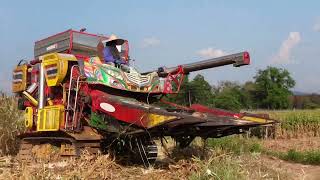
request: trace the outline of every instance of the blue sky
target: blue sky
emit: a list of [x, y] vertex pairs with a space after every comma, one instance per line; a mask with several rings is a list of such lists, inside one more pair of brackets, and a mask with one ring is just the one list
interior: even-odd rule
[[241, 82], [251, 80], [257, 71], [270, 65], [288, 69], [297, 83], [295, 90], [307, 92], [320, 92], [320, 1], [299, 1], [287, 0], [279, 1], [275, 0], [261, 1], [200, 1], [141, 1], [79, 1], [16, 1], [1, 1], [0, 10], [0, 90], [10, 91], [11, 70], [21, 58], [32, 59], [33, 55], [33, 42], [67, 29], [79, 29], [86, 26], [88, 32], [104, 34], [115, 34], [130, 41], [130, 56], [136, 60], [136, 65], [141, 71], [153, 69], [163, 65], [171, 66], [204, 59], [211, 57], [248, 50], [251, 54], [252, 65], [239, 68], [223, 67], [199, 72], [213, 85], [223, 80], [231, 80]]

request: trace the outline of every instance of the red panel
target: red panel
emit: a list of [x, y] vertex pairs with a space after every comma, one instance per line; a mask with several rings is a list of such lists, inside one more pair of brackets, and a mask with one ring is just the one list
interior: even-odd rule
[[247, 51], [243, 53], [243, 62], [248, 65], [250, 64], [250, 56], [248, 52]]
[[[97, 90], [93, 90], [92, 92], [91, 90], [92, 104], [92, 110], [95, 111], [99, 111], [111, 116], [118, 120], [124, 121], [124, 122], [137, 125], [140, 126], [145, 127], [144, 122], [145, 121], [147, 117], [146, 116], [147, 112], [145, 111], [137, 105], [137, 107], [133, 106], [135, 105], [130, 106], [121, 102], [121, 100], [117, 101], [115, 100], [114, 95], [111, 100], [111, 95]], [[110, 112], [104, 109], [99, 105], [102, 103], [107, 103], [115, 108], [115, 112]]]
[[68, 53], [71, 53], [73, 46], [73, 32], [71, 29], [70, 34], [70, 41]]
[[88, 56], [77, 54], [73, 54], [77, 59], [81, 59], [88, 62], [88, 58], [91, 58]]
[[110, 37], [94, 34], [85, 32], [82, 32], [74, 30], [71, 29], [71, 32], [74, 32], [87, 35], [94, 36], [96, 36], [108, 38]]
[[227, 111], [219, 109], [211, 108], [198, 104], [194, 104], [192, 105], [191, 105], [190, 109], [192, 109], [199, 112], [208, 113], [215, 115], [222, 116], [226, 116], [238, 118], [242, 117], [244, 115], [241, 113], [236, 113], [229, 111]]

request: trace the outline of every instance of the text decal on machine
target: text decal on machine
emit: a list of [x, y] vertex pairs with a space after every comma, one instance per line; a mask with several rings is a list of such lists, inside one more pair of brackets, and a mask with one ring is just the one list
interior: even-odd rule
[[55, 49], [59, 46], [58, 45], [57, 43], [54, 44], [49, 46], [45, 49], [48, 51]]

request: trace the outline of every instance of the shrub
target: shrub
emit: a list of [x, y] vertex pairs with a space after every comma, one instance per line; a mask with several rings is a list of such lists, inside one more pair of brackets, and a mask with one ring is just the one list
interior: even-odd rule
[[17, 103], [16, 98], [9, 96], [8, 96], [4, 93], [0, 92], [0, 155], [3, 154], [12, 154], [16, 153], [18, 145], [17, 139], [16, 136], [19, 132], [23, 130], [23, 117], [22, 112], [17, 109]]
[[320, 151], [318, 150], [310, 151], [300, 152], [290, 149], [286, 154], [282, 155], [282, 159], [291, 161], [305, 164], [309, 164], [320, 165]]

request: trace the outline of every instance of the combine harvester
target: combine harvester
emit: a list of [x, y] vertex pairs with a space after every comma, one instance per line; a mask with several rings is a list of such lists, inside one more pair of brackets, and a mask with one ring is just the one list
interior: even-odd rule
[[[130, 64], [128, 40], [87, 33], [82, 31], [68, 30], [36, 42], [34, 48], [34, 59], [30, 61], [20, 61], [13, 72], [13, 91], [19, 98], [19, 109], [25, 110], [25, 126], [27, 130], [19, 135], [21, 142], [18, 158], [23, 161], [35, 161], [35, 153], [32, 149], [37, 145], [53, 145], [59, 147], [61, 156], [81, 156], [81, 151], [85, 149], [92, 153], [105, 152], [110, 148], [121, 155], [129, 155], [134, 158], [138, 158], [147, 166], [153, 163], [157, 157], [157, 147], [153, 139], [160, 139], [169, 136], [173, 138], [181, 148], [188, 146], [195, 137], [208, 138], [217, 138], [229, 135], [242, 133], [252, 127], [270, 124], [276, 122], [264, 116], [245, 113], [236, 113], [207, 107], [197, 104], [185, 107], [161, 100], [167, 95], [179, 93], [180, 86], [185, 75], [191, 72], [232, 64], [236, 68], [250, 63], [250, 57], [248, 52], [239, 53], [169, 68], [162, 67], [150, 72], [140, 73]], [[160, 101], [175, 108], [165, 109], [152, 104]], [[111, 54], [113, 58], [113, 63], [107, 61]]]

